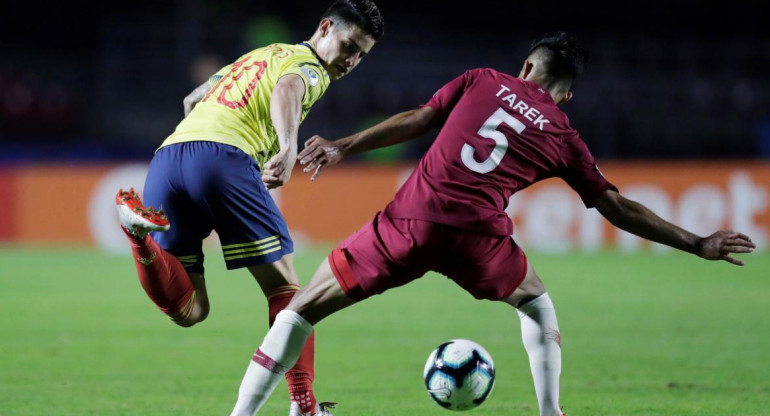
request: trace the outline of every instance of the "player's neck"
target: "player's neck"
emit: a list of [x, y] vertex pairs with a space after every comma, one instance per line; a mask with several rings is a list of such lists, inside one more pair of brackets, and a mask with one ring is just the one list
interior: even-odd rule
[[318, 56], [317, 47], [318, 43], [317, 34], [315, 34], [307, 41], [303, 43], [305, 43], [310, 47], [316, 56]]
[[555, 82], [548, 82], [548, 80], [543, 77], [540, 77], [536, 75], [530, 75], [521, 78], [537, 85], [549, 94], [553, 101], [559, 104], [563, 101], [564, 96], [565, 92], [560, 84]]

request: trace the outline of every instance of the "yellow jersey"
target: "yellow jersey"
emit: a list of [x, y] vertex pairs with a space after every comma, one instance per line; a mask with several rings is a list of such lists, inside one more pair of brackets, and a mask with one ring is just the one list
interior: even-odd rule
[[193, 141], [210, 141], [230, 145], [238, 148], [257, 160], [260, 167], [281, 149], [272, 122], [270, 111], [270, 101], [273, 89], [281, 77], [288, 74], [295, 74], [302, 77], [305, 85], [300, 122], [304, 120], [311, 107], [323, 94], [329, 86], [330, 79], [315, 53], [306, 42], [298, 45], [274, 44], [251, 51], [213, 75], [209, 80], [211, 89], [169, 137], [162, 143], [161, 148], [172, 144]]

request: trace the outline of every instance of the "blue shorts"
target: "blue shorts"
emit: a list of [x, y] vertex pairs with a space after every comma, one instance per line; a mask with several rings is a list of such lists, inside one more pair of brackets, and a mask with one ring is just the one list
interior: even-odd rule
[[167, 232], [158, 232], [151, 234], [161, 247], [177, 257], [189, 272], [203, 273], [202, 240], [215, 230], [219, 236], [227, 268], [232, 269], [275, 262], [285, 255], [293, 252], [293, 245], [286, 222], [262, 182], [259, 167], [254, 159], [235, 147], [214, 142], [194, 141], [167, 146], [158, 150], [151, 161], [143, 192], [144, 205], [164, 209], [170, 219], [171, 227]]

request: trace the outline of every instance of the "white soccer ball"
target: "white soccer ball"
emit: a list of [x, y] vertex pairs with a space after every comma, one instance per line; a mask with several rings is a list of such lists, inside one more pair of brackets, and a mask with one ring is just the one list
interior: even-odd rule
[[475, 408], [485, 401], [492, 390], [495, 378], [495, 372], [493, 360], [487, 351], [478, 344], [472, 341], [463, 339], [455, 339], [440, 345], [430, 354], [424, 368], [424, 379], [428, 393], [432, 399], [444, 408], [457, 411]]

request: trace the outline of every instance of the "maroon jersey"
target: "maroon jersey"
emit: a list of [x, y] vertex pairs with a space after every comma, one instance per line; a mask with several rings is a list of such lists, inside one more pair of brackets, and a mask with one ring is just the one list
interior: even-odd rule
[[384, 212], [392, 218], [410, 218], [445, 224], [485, 234], [498, 235], [512, 235], [512, 221], [504, 211], [511, 195], [538, 181], [554, 176], [561, 177], [578, 193], [586, 206], [590, 208], [601, 193], [609, 189], [618, 190], [603, 177], [587, 147], [548, 93], [536, 84], [490, 69], [475, 69], [466, 72], [440, 89], [426, 105], [436, 110], [443, 125], [434, 143]]

